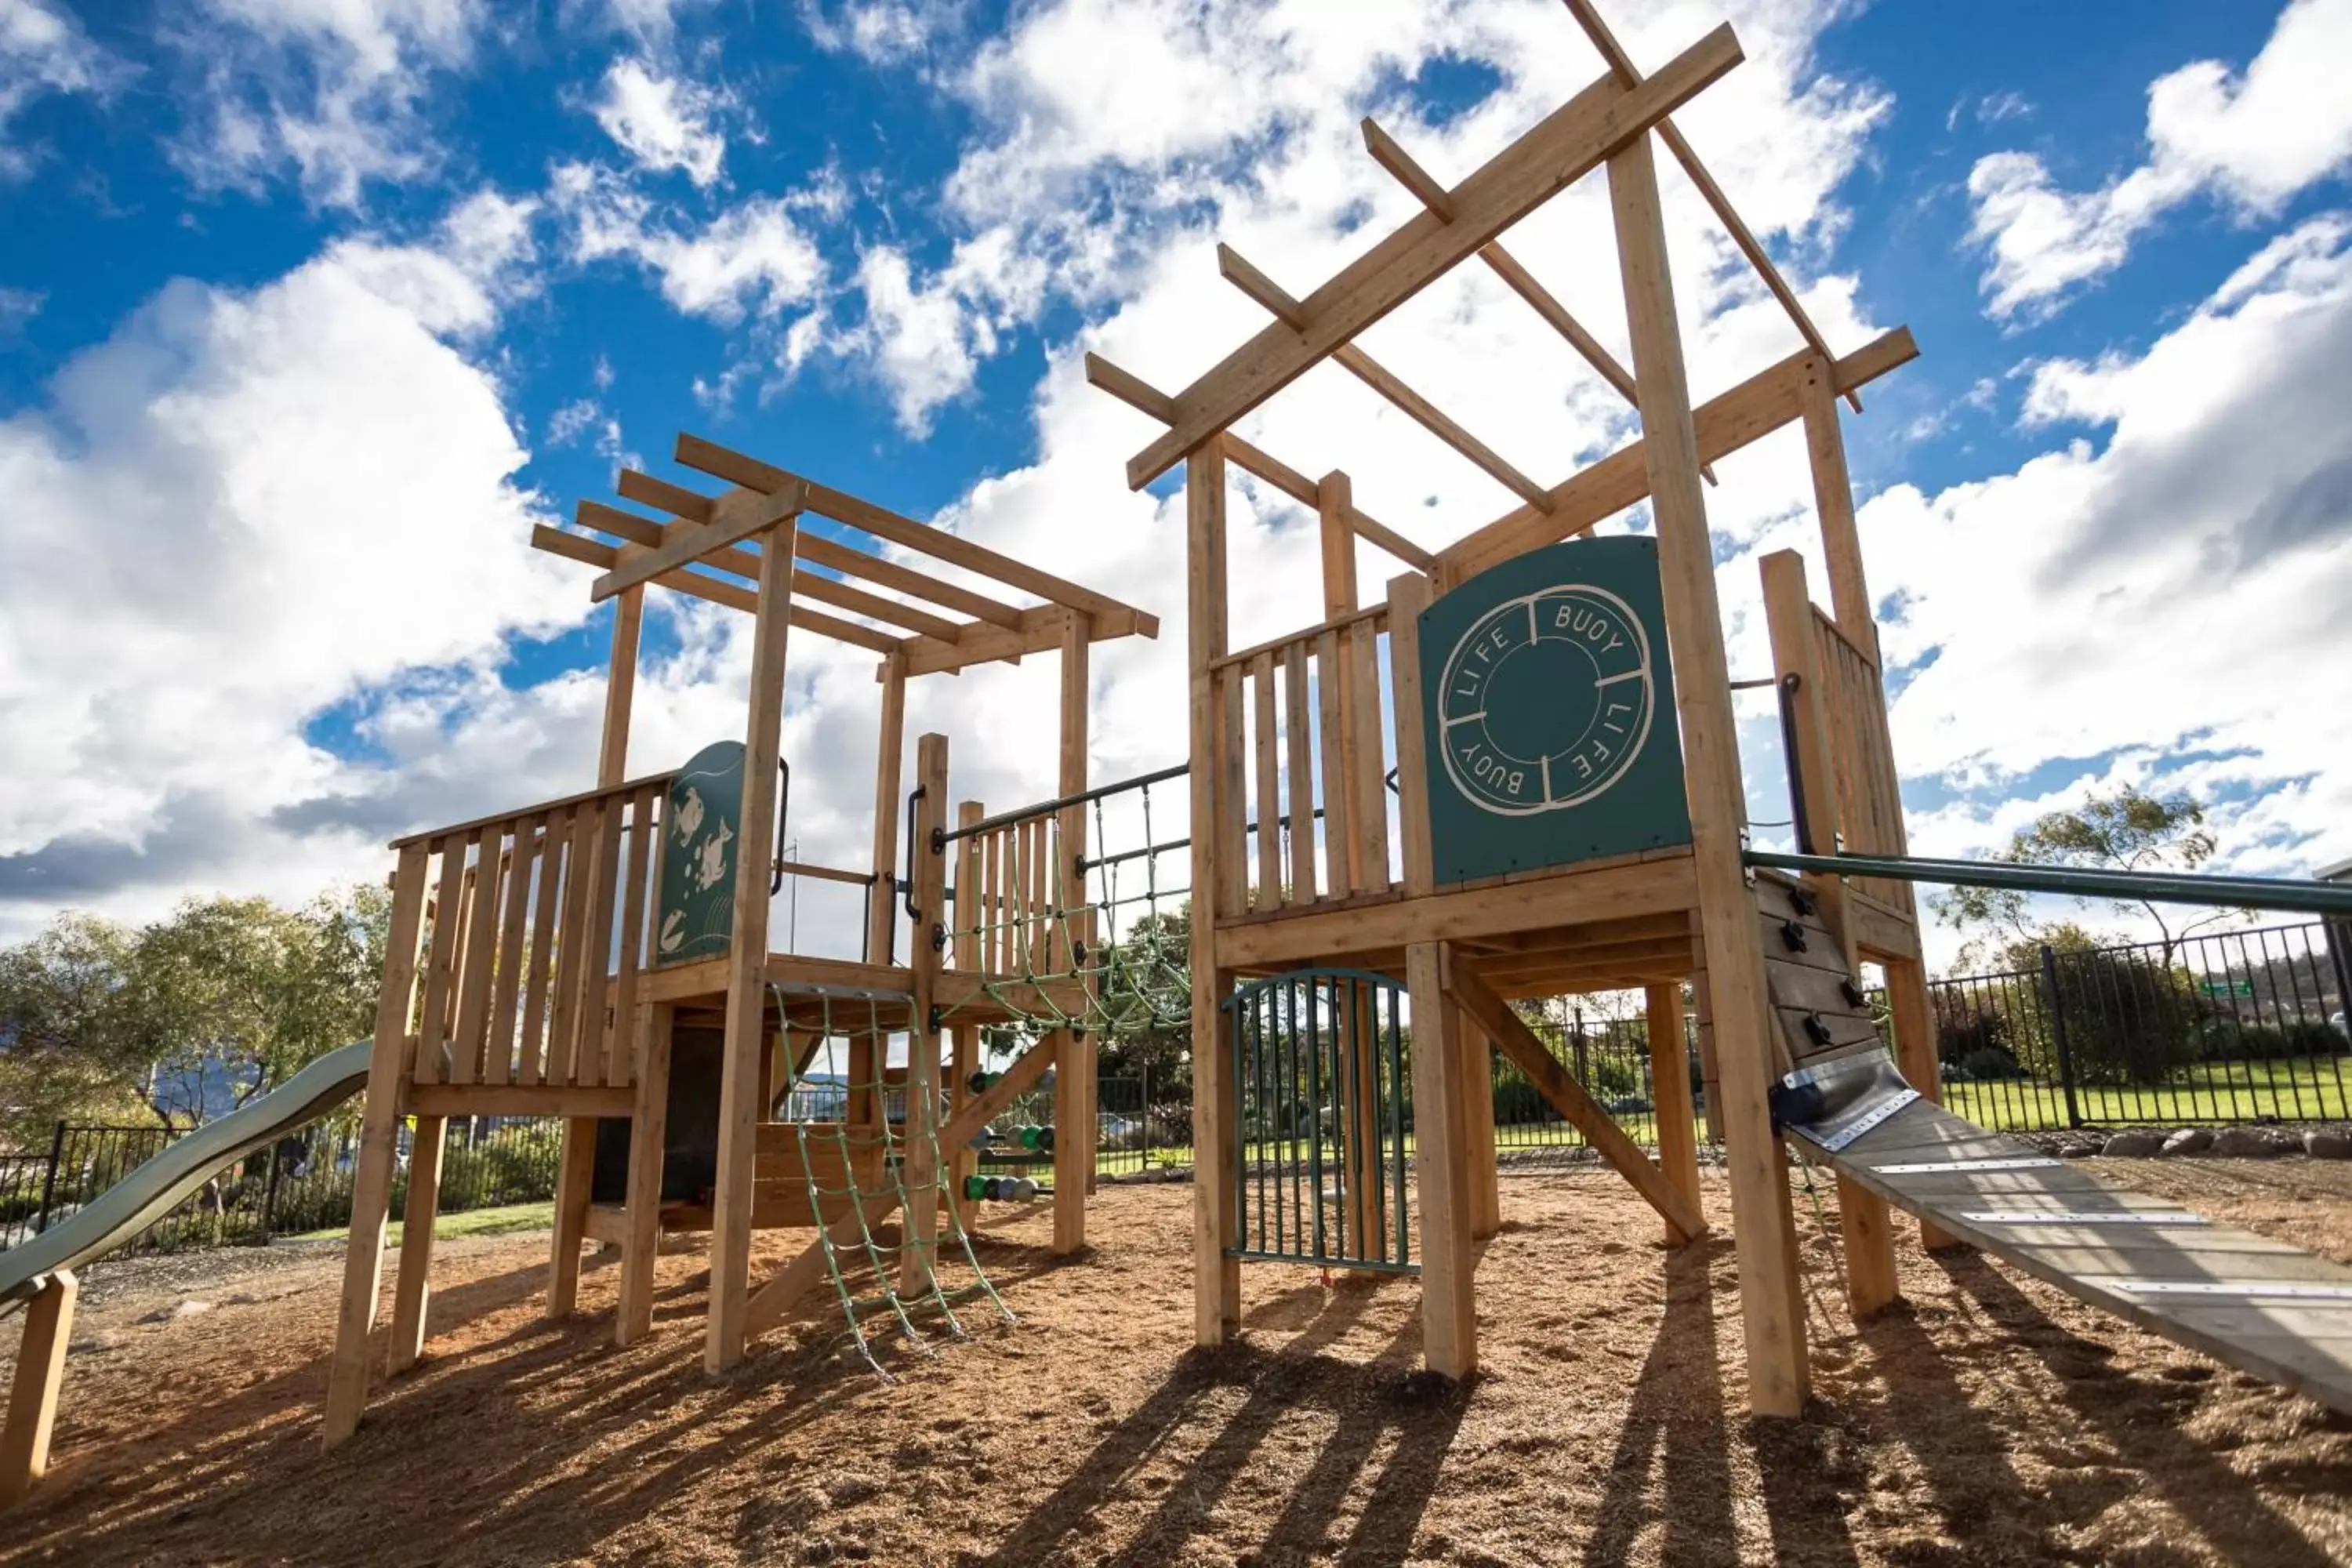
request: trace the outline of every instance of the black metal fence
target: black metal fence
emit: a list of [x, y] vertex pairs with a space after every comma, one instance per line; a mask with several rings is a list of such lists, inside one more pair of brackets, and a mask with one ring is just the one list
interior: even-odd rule
[[2030, 1131], [2114, 1125], [2352, 1121], [2352, 1075], [2347, 1075], [2347, 955], [2330, 943], [2327, 926], [2317, 923], [2194, 934], [2179, 940], [2074, 951], [2042, 947], [2032, 969], [1948, 978], [1931, 986], [1946, 1102], [1988, 1128]]
[[[248, 1243], [349, 1226], [359, 1135], [356, 1119], [336, 1117], [289, 1135], [242, 1160], [169, 1213], [122, 1250], [141, 1253]], [[70, 1215], [165, 1148], [180, 1132], [158, 1126], [58, 1124], [47, 1151], [0, 1156], [0, 1249], [12, 1247]], [[438, 1208], [445, 1214], [552, 1200], [560, 1160], [560, 1119], [459, 1118], [447, 1122]], [[404, 1214], [410, 1152], [404, 1129], [392, 1201], [394, 1218]]]

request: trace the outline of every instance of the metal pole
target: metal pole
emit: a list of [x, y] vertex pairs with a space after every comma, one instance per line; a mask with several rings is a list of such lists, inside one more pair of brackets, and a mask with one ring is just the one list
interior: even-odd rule
[[35, 1230], [36, 1235], [45, 1232], [51, 1208], [58, 1170], [61, 1157], [67, 1125], [61, 1119], [56, 1124]]
[[2078, 1129], [2082, 1124], [2076, 1097], [2075, 1086], [2064, 1011], [2062, 1004], [2055, 952], [2050, 944], [2044, 943], [2040, 946], [2040, 958], [2053, 1043], [2069, 1125]]

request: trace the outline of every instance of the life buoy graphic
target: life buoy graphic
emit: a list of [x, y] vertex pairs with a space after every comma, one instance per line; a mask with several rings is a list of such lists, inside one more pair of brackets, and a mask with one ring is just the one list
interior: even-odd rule
[[1559, 584], [1498, 605], [1481, 616], [1454, 644], [1444, 667], [1439, 700], [1441, 749], [1447, 775], [1463, 796], [1486, 813], [1517, 817], [1563, 810], [1591, 802], [1615, 784], [1640, 756], [1654, 719], [1656, 700], [1650, 642], [1633, 608], [1615, 594], [1591, 584]]

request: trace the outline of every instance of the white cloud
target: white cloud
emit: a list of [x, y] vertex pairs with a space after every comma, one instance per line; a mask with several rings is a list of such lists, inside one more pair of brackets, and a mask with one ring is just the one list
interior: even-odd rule
[[697, 186], [709, 186], [719, 178], [726, 148], [726, 137], [711, 124], [714, 114], [729, 101], [724, 94], [679, 77], [660, 77], [642, 59], [616, 60], [605, 75], [603, 94], [593, 109], [598, 123], [642, 170], [656, 173], [671, 170], [682, 171]]
[[1973, 206], [1970, 237], [1990, 256], [1983, 284], [1990, 311], [1999, 319], [2059, 309], [2070, 290], [2122, 265], [2135, 239], [2162, 215], [2201, 193], [2212, 194], [2249, 216], [2272, 213], [2296, 192], [2339, 171], [2352, 155], [2352, 99], [2342, 79], [2343, 63], [2352, 58], [2352, 0], [2294, 0], [2280, 15], [2270, 39], [2242, 77], [2219, 61], [2197, 61], [2158, 79], [2148, 89], [2147, 161], [2099, 190], [2074, 194], [2060, 188], [2039, 154], [2011, 151], [1988, 155], [1973, 167], [1968, 184]]
[[166, 35], [193, 75], [184, 99], [189, 126], [173, 144], [173, 160], [199, 184], [249, 189], [289, 168], [307, 198], [320, 205], [356, 207], [370, 183], [417, 179], [437, 168], [443, 154], [426, 111], [436, 77], [467, 68], [488, 17], [483, 0], [388, 0], [363, 5], [328, 0], [202, 0], [198, 13]]
[[664, 297], [678, 310], [733, 325], [751, 314], [772, 319], [787, 307], [814, 300], [825, 278], [824, 261], [814, 241], [794, 221], [793, 196], [754, 195], [692, 233], [656, 215], [652, 203], [625, 180], [600, 165], [572, 163], [555, 171], [550, 199], [570, 226], [572, 256], [583, 263], [616, 256], [635, 259], [658, 274]]
[[826, 52], [852, 54], [875, 66], [897, 65], [923, 53], [936, 37], [960, 22], [965, 9], [963, 0], [843, 0], [832, 5], [822, 0], [799, 0], [799, 14], [814, 42]]
[[58, 94], [102, 92], [122, 74], [122, 68], [94, 44], [69, 13], [61, 13], [39, 0], [0, 0], [0, 180], [21, 176], [30, 166], [30, 153], [7, 140], [11, 123], [23, 110], [40, 98]]
[[576, 581], [526, 544], [539, 505], [512, 478], [522, 460], [494, 381], [450, 340], [482, 333], [495, 321], [494, 299], [465, 268], [434, 250], [348, 241], [248, 293], [176, 281], [56, 375], [44, 405], [0, 421], [0, 480], [14, 497], [0, 576], [0, 924], [28, 921], [64, 903], [151, 910], [181, 892], [224, 887], [299, 897], [332, 877], [377, 874], [384, 821], [350, 805], [369, 785], [367, 766], [310, 743], [305, 727], [346, 703], [363, 733], [384, 690], [481, 680], [429, 671], [494, 667], [516, 631], [560, 627], [583, 613]]
[[[2104, 447], [2078, 437], [2005, 474], [1927, 496], [1906, 485], [1872, 500], [1862, 517], [1876, 591], [1903, 605], [1882, 632], [1889, 661], [1915, 672], [1893, 710], [1895, 748], [1906, 770], [1962, 791], [1957, 804], [1915, 825], [1915, 841], [1928, 854], [1996, 847], [2032, 813], [2116, 775], [2223, 796], [2222, 834], [2240, 870], [2299, 874], [2352, 849], [2352, 436], [2336, 415], [2352, 395], [2352, 223], [2331, 216], [2270, 243], [2216, 295], [2141, 355], [2048, 363], [2034, 370], [2025, 405], [2038, 428], [2079, 422], [2107, 432]], [[2072, 759], [2074, 778], [2048, 799], [1997, 802], [2026, 776]]]

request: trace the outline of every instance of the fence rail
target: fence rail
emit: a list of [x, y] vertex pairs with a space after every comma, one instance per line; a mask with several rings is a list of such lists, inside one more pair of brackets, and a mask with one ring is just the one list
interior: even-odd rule
[[[127, 1245], [124, 1253], [149, 1253], [251, 1243], [349, 1226], [359, 1137], [358, 1123], [336, 1119], [291, 1134], [243, 1159]], [[166, 1147], [180, 1132], [158, 1126], [58, 1124], [47, 1151], [0, 1157], [0, 1251], [15, 1246], [68, 1217]], [[452, 1118], [443, 1160], [439, 1210], [444, 1214], [551, 1200], [554, 1191], [562, 1134], [560, 1119]], [[394, 1218], [404, 1213], [408, 1144], [404, 1131], [393, 1198]]]

